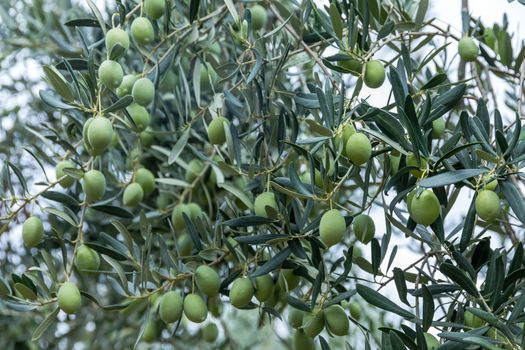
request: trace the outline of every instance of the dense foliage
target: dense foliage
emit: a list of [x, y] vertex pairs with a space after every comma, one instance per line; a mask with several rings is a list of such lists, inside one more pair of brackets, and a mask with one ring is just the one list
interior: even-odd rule
[[[339, 0], [322, 3], [311, 0], [260, 1], [156, 0], [103, 2], [58, 0], [10, 1], [0, 4], [2, 127], [0, 131], [0, 349], [254, 348], [323, 349], [524, 349], [525, 265], [523, 246], [525, 231], [523, 100], [523, 42], [517, 48], [505, 17], [502, 23], [489, 26], [470, 16], [464, 0], [462, 33], [429, 16], [429, 6], [441, 6], [438, 1]], [[33, 68], [42, 72], [42, 77], [30, 75]]]

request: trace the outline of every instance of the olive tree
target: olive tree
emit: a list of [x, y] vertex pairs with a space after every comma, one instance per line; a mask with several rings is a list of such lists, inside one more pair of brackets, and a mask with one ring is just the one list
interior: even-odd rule
[[523, 109], [524, 45], [515, 41], [506, 20], [492, 26], [470, 16], [468, 1], [462, 0], [462, 30], [453, 29], [432, 17], [430, 9], [443, 4], [426, 0], [252, 1], [217, 0], [9, 1], [0, 4], [2, 110], [0, 192], [0, 347], [4, 349], [258, 348], [309, 349], [524, 349], [525, 267], [523, 244], [525, 219]]

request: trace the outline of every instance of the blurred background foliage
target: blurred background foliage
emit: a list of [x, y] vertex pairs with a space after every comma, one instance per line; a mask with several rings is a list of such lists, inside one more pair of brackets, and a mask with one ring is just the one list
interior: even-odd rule
[[[265, 1], [268, 22], [255, 31], [251, 17], [252, 2], [203, 0], [167, 0], [169, 10], [155, 23], [156, 41], [145, 48], [135, 44], [120, 61], [125, 73], [142, 73], [156, 83], [156, 99], [148, 108], [153, 120], [147, 132], [136, 132], [124, 109], [131, 101], [97, 85], [95, 71], [107, 55], [103, 32], [118, 23], [126, 29], [140, 11], [137, 1], [7, 1], [0, 4], [0, 159], [2, 163], [0, 197], [0, 349], [114, 349], [147, 348], [293, 349], [292, 330], [286, 319], [292, 307], [309, 311], [316, 305], [343, 304], [351, 318], [350, 336], [333, 337], [325, 331], [316, 341], [317, 348], [424, 349], [423, 332], [439, 334], [441, 349], [524, 348], [523, 242], [525, 217], [522, 177], [525, 144], [522, 130], [523, 78], [523, 45], [509, 30], [506, 18], [494, 25], [483, 24], [464, 8], [461, 33], [428, 16], [428, 7], [439, 2], [345, 0], [318, 4], [314, 1]], [[182, 323], [168, 326], [158, 319], [159, 292], [172, 285], [187, 291], [194, 289], [187, 276], [202, 263], [215, 264], [221, 276], [222, 312], [208, 318], [221, 329], [217, 342], [204, 343], [200, 326], [183, 319]], [[251, 304], [248, 311], [231, 308], [227, 296], [230, 282], [243, 272], [253, 272], [270, 271], [275, 281], [289, 268], [302, 280], [298, 288], [279, 294], [275, 303]], [[372, 213], [378, 229], [372, 242], [360, 242], [350, 228], [340, 244], [325, 251], [318, 228], [321, 215], [332, 206], [344, 211], [348, 227], [358, 213]], [[83, 170], [95, 167], [105, 174], [109, 186], [104, 200], [91, 206], [84, 204], [79, 180], [69, 190], [55, 186], [54, 166], [67, 157]], [[93, 157], [82, 144], [82, 125], [102, 106], [113, 121], [119, 139], [105, 155]], [[418, 193], [429, 187], [440, 201], [440, 217], [426, 227], [409, 218], [404, 200], [415, 188]], [[140, 165], [155, 173], [157, 189], [136, 208], [124, 208], [120, 197]], [[373, 158], [361, 166], [353, 165], [340, 141], [345, 127], [353, 125], [371, 140]], [[83, 293], [83, 309], [75, 316], [57, 313], [55, 296], [58, 285], [71, 275]], [[494, 179], [502, 211], [495, 223], [477, 218], [474, 194]], [[95, 273], [78, 272], [71, 264], [79, 228], [85, 242], [103, 256], [101, 269]], [[46, 238], [35, 250], [20, 245], [20, 223], [33, 213], [45, 219]], [[168, 220], [178, 202], [197, 202], [205, 213], [183, 232]], [[365, 88], [362, 65], [372, 59], [380, 59], [387, 72], [387, 81], [378, 91]], [[277, 194], [279, 206], [264, 218], [250, 214], [254, 197], [270, 188]], [[211, 145], [206, 134], [211, 119], [223, 115], [230, 121], [225, 146]], [[474, 37], [480, 53], [473, 62], [464, 62], [453, 49], [464, 34]], [[150, 319], [157, 327], [155, 340], [148, 345], [140, 339]], [[470, 207], [463, 219], [453, 218], [458, 206]], [[482, 320], [477, 325], [466, 319], [474, 314]], [[443, 121], [443, 131], [437, 134], [435, 120]], [[386, 97], [377, 105], [373, 94]], [[191, 240], [189, 254], [182, 252]]]

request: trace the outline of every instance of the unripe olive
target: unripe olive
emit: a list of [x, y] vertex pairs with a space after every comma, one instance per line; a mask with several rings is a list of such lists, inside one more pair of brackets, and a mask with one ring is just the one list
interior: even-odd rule
[[475, 42], [471, 37], [464, 37], [459, 41], [458, 46], [458, 51], [460, 56], [463, 60], [468, 62], [475, 61], [478, 55], [479, 51], [478, 47]]
[[430, 225], [436, 221], [440, 214], [440, 205], [439, 201], [437, 197], [432, 190], [428, 189], [422, 191], [419, 196], [415, 195], [413, 197], [411, 200], [409, 212], [411, 218], [418, 224], [426, 226]]
[[349, 306], [349, 310], [351, 315], [355, 320], [359, 320], [361, 317], [361, 305], [356, 302], [350, 302]]
[[135, 129], [136, 131], [141, 132], [145, 130], [150, 123], [151, 119], [149, 113], [146, 108], [135, 103], [133, 103], [126, 108], [126, 110], [130, 115], [136, 126]]
[[427, 350], [434, 350], [440, 346], [439, 342], [434, 336], [429, 333], [426, 332], [423, 334], [426, 342], [427, 348]]
[[238, 278], [234, 281], [229, 294], [230, 302], [235, 308], [240, 308], [244, 307], [249, 304], [255, 292], [252, 283], [249, 278], [244, 277], [242, 278]]
[[138, 76], [134, 74], [128, 74], [123, 77], [123, 78], [122, 82], [118, 88], [116, 89], [116, 93], [118, 97], [121, 97], [132, 94], [132, 89], [135, 83], [138, 79]]
[[305, 333], [301, 328], [294, 333], [293, 340], [293, 350], [313, 350], [315, 346], [314, 345], [314, 339], [305, 334]]
[[104, 195], [106, 188], [106, 181], [104, 175], [100, 171], [96, 170], [90, 170], [84, 174], [82, 183], [82, 187], [84, 192], [86, 201], [89, 202], [93, 202], [102, 199]]
[[263, 192], [256, 197], [254, 203], [254, 209], [255, 215], [259, 216], [268, 217], [268, 215], [266, 211], [266, 207], [268, 206], [272, 208], [276, 211], [278, 210], [278, 207], [274, 192]]
[[409, 153], [406, 158], [406, 165], [409, 166], [417, 167], [420, 169], [414, 169], [410, 170], [410, 173], [414, 176], [418, 178], [419, 178], [423, 175], [423, 171], [427, 168], [428, 163], [427, 162], [424, 158], [420, 158], [420, 164], [417, 163], [417, 159], [414, 153]]
[[203, 162], [199, 159], [195, 158], [197, 159], [193, 159], [188, 163], [188, 167], [186, 169], [185, 175], [185, 179], [188, 183], [192, 183], [200, 174], [203, 170], [205, 166]]
[[500, 200], [498, 196], [495, 192], [488, 190], [481, 190], [477, 195], [475, 200], [475, 204], [476, 212], [479, 217], [485, 221], [490, 222], [495, 220], [499, 216], [500, 212]]
[[265, 8], [263, 6], [256, 4], [250, 8], [251, 14], [251, 20], [252, 26], [254, 30], [258, 30], [262, 28], [266, 25], [268, 18], [267, 12]]
[[172, 323], [177, 321], [181, 318], [183, 309], [183, 300], [179, 292], [174, 291], [170, 291], [163, 295], [160, 302], [159, 309], [159, 315], [161, 319], [167, 324]]
[[74, 283], [70, 282], [64, 282], [60, 287], [57, 294], [58, 305], [60, 309], [68, 314], [73, 314], [77, 313], [80, 308], [81, 304], [81, 296], [80, 292], [78, 288]]
[[193, 247], [193, 242], [191, 238], [188, 233], [182, 233], [177, 239], [177, 245], [181, 256], [187, 256], [191, 254]]
[[498, 183], [497, 179], [495, 179], [487, 183], [485, 183], [483, 189], [493, 191], [495, 191], [498, 185]]
[[118, 133], [114, 131], [112, 137], [111, 144], [110, 142], [110, 147], [115, 147], [119, 144], [119, 140]]
[[148, 147], [152, 145], [155, 139], [155, 137], [153, 133], [153, 129], [150, 129], [152, 128], [148, 126], [144, 131], [140, 133], [139, 137], [141, 142], [144, 147]]
[[223, 117], [217, 117], [211, 121], [208, 127], [208, 137], [210, 142], [215, 145], [223, 145], [226, 141], [226, 135], [225, 130], [224, 123], [228, 123], [227, 119]]
[[83, 270], [94, 271], [99, 269], [100, 265], [100, 259], [99, 255], [96, 251], [85, 245], [80, 245], [77, 250], [75, 257], [75, 264], [78, 270], [83, 271]]
[[347, 316], [344, 310], [340, 305], [334, 304], [324, 309], [324, 317], [328, 330], [333, 334], [337, 336], [343, 336], [348, 334], [349, 326], [349, 321]]
[[357, 132], [351, 135], [346, 145], [346, 154], [349, 159], [353, 164], [357, 165], [361, 165], [367, 162], [371, 158], [372, 149], [370, 141], [365, 134]]
[[328, 248], [340, 242], [343, 238], [344, 234], [346, 230], [346, 223], [344, 218], [342, 214], [336, 209], [331, 209], [323, 214], [320, 221], [319, 228], [320, 237], [323, 242]]
[[474, 328], [478, 328], [482, 327], [485, 323], [485, 321], [471, 312], [469, 311], [465, 311], [464, 314], [464, 322], [466, 326]]
[[106, 60], [100, 64], [98, 72], [99, 81], [109, 89], [114, 89], [118, 88], [121, 84], [123, 80], [123, 71], [121, 66], [118, 62], [111, 60]]
[[375, 234], [375, 225], [373, 219], [369, 216], [365, 214], [360, 214], [354, 218], [353, 225], [353, 230], [356, 237], [361, 243], [368, 244], [372, 240]]
[[134, 40], [140, 45], [147, 45], [151, 43], [154, 39], [154, 30], [151, 22], [147, 18], [143, 17], [138, 17], [134, 19], [131, 25], [131, 33]]
[[274, 289], [274, 282], [272, 276], [268, 274], [260, 276], [255, 278], [255, 296], [259, 302], [263, 302], [267, 300], [272, 296]]
[[190, 203], [188, 204], [188, 208], [189, 208], [192, 220], [198, 218], [196, 217], [200, 217], [202, 214], [202, 210], [200, 206], [198, 204], [194, 203]]
[[385, 72], [384, 65], [378, 60], [372, 60], [367, 62], [365, 66], [365, 70], [364, 81], [366, 85], [371, 88], [377, 88], [381, 86], [385, 80]]
[[37, 246], [41, 242], [43, 238], [44, 232], [44, 227], [42, 221], [38, 217], [32, 216], [24, 221], [22, 228], [22, 237], [25, 245], [30, 248]]
[[208, 296], [214, 296], [218, 295], [220, 286], [220, 279], [218, 273], [212, 268], [206, 265], [200, 265], [195, 271], [195, 281], [197, 286], [202, 293]]
[[196, 294], [188, 294], [184, 299], [184, 313], [187, 318], [191, 321], [197, 323], [201, 323], [205, 321], [207, 317], [208, 310], [203, 298]]
[[215, 317], [220, 317], [222, 310], [222, 304], [219, 296], [217, 295], [218, 296], [208, 298], [208, 302], [207, 304], [209, 312]]
[[142, 336], [142, 340], [147, 343], [151, 343], [156, 339], [158, 330], [157, 331], [157, 326], [154, 320], [150, 319], [151, 320], [148, 320], [145, 326]]
[[292, 269], [281, 269], [278, 279], [278, 284], [279, 288], [283, 291], [290, 291], [294, 289], [299, 285], [301, 278], [301, 277], [295, 274], [294, 274]]
[[200, 74], [200, 86], [202, 90], [210, 90], [212, 86], [215, 87], [215, 85], [218, 79], [218, 76], [216, 72], [212, 66], [208, 65], [208, 66], [207, 70], [205, 67], [201, 67]]
[[299, 329], [303, 324], [304, 311], [295, 308], [291, 308], [289, 311], [288, 316], [288, 322], [290, 326], [296, 329]]
[[[65, 168], [75, 168], [75, 165], [71, 162], [67, 160], [63, 160], [56, 165], [55, 170], [56, 178], [57, 180], [61, 178], [66, 174], [64, 171]], [[59, 181], [60, 186], [64, 188], [66, 188], [70, 187], [74, 184], [75, 180], [74, 178], [68, 175], [64, 178], [65, 179]]]
[[123, 205], [133, 207], [138, 205], [142, 200], [144, 196], [144, 192], [139, 183], [133, 182], [126, 187], [123, 193]]
[[161, 78], [159, 85], [159, 89], [163, 92], [172, 92], [174, 87], [176, 86], [178, 79], [178, 74], [174, 72], [174, 71], [170, 69]]
[[152, 81], [145, 77], [143, 78], [139, 78], [134, 84], [132, 90], [132, 94], [134, 102], [142, 106], [148, 106], [153, 100], [155, 96], [155, 87]]
[[442, 136], [446, 128], [445, 119], [442, 117], [439, 118], [432, 121], [432, 138], [436, 139], [440, 139]]
[[165, 7], [165, 0], [144, 0], [144, 10], [148, 16], [154, 19], [157, 19], [164, 15]]
[[107, 52], [110, 54], [116, 45], [120, 45], [124, 49], [122, 53], [114, 58], [118, 58], [124, 56], [126, 52], [129, 48], [130, 43], [129, 38], [127, 32], [120, 28], [113, 28], [106, 32], [105, 43]]
[[93, 119], [89, 126], [87, 134], [90, 146], [99, 152], [102, 152], [107, 149], [110, 145], [112, 141], [113, 135], [113, 127], [111, 121], [105, 117], [100, 116]]
[[134, 182], [138, 183], [142, 188], [144, 192], [145, 195], [149, 194], [154, 191], [156, 185], [155, 184], [155, 177], [153, 173], [147, 169], [145, 168], [139, 168], [136, 172], [134, 178]]
[[302, 328], [305, 334], [311, 338], [315, 338], [323, 330], [325, 325], [324, 314], [322, 311], [315, 311], [311, 313], [305, 313], [303, 319], [303, 324]]
[[399, 169], [399, 166], [401, 158], [401, 155], [399, 154], [392, 154], [392, 152], [389, 156], [390, 168], [391, 175], [396, 175]]
[[174, 227], [174, 228], [179, 230], [184, 228], [185, 226], [185, 222], [183, 217], [183, 213], [185, 213], [190, 219], [191, 217], [191, 213], [190, 209], [186, 204], [180, 203], [173, 208], [173, 209], [171, 217], [172, 223]]
[[215, 342], [218, 337], [219, 331], [217, 326], [213, 323], [210, 323], [206, 325], [201, 329], [202, 338], [207, 342], [211, 343]]

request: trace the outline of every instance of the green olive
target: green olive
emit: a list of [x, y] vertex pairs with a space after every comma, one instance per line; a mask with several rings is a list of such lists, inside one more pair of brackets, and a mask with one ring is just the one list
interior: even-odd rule
[[111, 144], [114, 132], [112, 124], [110, 120], [106, 117], [98, 116], [93, 119], [89, 126], [87, 133], [89, 145], [100, 154], [108, 148]]
[[268, 19], [268, 15], [266, 9], [262, 6], [258, 4], [256, 4], [250, 8], [251, 16], [251, 21], [253, 29], [257, 31], [258, 30], [262, 28], [266, 25]]
[[32, 216], [25, 220], [22, 226], [22, 237], [25, 245], [30, 248], [37, 246], [41, 242], [43, 238], [44, 232], [44, 227], [42, 221], [38, 217]]
[[314, 339], [306, 334], [305, 333], [301, 328], [294, 333], [293, 338], [293, 350], [313, 350], [315, 347]]
[[154, 39], [154, 31], [152, 23], [148, 19], [144, 17], [138, 17], [134, 19], [131, 25], [131, 33], [134, 40], [140, 45], [144, 46], [150, 44]]
[[473, 328], [478, 328], [482, 327], [485, 323], [485, 321], [471, 312], [469, 311], [465, 311], [464, 314], [464, 321], [466, 326]]
[[173, 209], [171, 217], [172, 225], [173, 223], [174, 228], [179, 230], [185, 228], [185, 222], [183, 217], [183, 213], [186, 214], [191, 220], [191, 211], [187, 204], [179, 203]]
[[220, 279], [218, 273], [212, 268], [206, 265], [200, 265], [195, 271], [195, 282], [200, 291], [204, 294], [208, 296], [214, 296], [218, 295], [220, 286]]
[[154, 191], [156, 186], [155, 181], [155, 177], [153, 173], [147, 169], [145, 168], [139, 168], [136, 172], [134, 178], [134, 182], [138, 183], [142, 188], [144, 192], [145, 195], [147, 195]]
[[123, 77], [123, 78], [122, 82], [118, 88], [116, 89], [116, 93], [118, 97], [122, 97], [131, 94], [133, 86], [138, 79], [138, 76], [134, 74], [128, 74]]
[[386, 77], [385, 72], [384, 65], [378, 60], [372, 60], [367, 62], [365, 66], [365, 72], [364, 79], [365, 85], [371, 88], [379, 88], [384, 82]]
[[100, 171], [96, 170], [90, 170], [84, 174], [82, 183], [82, 187], [85, 195], [86, 202], [92, 202], [100, 200], [103, 198], [106, 188], [106, 181], [104, 175]]
[[344, 336], [348, 334], [349, 330], [349, 321], [347, 316], [344, 310], [340, 305], [334, 304], [324, 309], [324, 317], [326, 326], [331, 333], [337, 336]]
[[144, 10], [148, 16], [154, 19], [157, 19], [164, 15], [165, 9], [165, 0], [144, 0], [143, 7], [144, 5]]
[[216, 341], [218, 337], [219, 331], [217, 325], [214, 323], [209, 323], [206, 325], [201, 329], [202, 337], [206, 342], [212, 343]]
[[116, 45], [120, 45], [124, 49], [122, 53], [115, 58], [119, 58], [124, 56], [126, 52], [129, 48], [130, 43], [129, 38], [127, 32], [120, 28], [113, 28], [106, 32], [105, 42], [107, 53], [111, 53], [113, 49]]
[[305, 313], [303, 319], [303, 330], [306, 335], [311, 338], [315, 338], [319, 333], [321, 333], [325, 326], [324, 312], [317, 310], [315, 310], [311, 313]]
[[445, 119], [442, 117], [439, 118], [432, 121], [432, 138], [435, 139], [440, 139], [442, 136], [446, 128]]
[[465, 61], [469, 62], [474, 61], [476, 60], [479, 53], [479, 51], [478, 47], [475, 42], [471, 37], [464, 37], [459, 41], [458, 46], [458, 51], [461, 58]]
[[236, 279], [233, 284], [230, 290], [229, 296], [231, 305], [237, 308], [241, 308], [247, 306], [250, 302], [255, 292], [252, 283], [250, 279], [245, 277], [241, 277]]
[[498, 196], [494, 191], [488, 190], [481, 190], [477, 195], [475, 201], [475, 206], [477, 215], [483, 220], [489, 222], [493, 221], [498, 218], [501, 209], [500, 206], [500, 200]]
[[356, 320], [360, 320], [362, 310], [360, 304], [354, 301], [355, 302], [350, 302], [349, 306], [349, 310], [352, 317]]
[[100, 258], [98, 253], [94, 250], [85, 245], [81, 244], [78, 248], [76, 252], [75, 259], [75, 265], [79, 271], [83, 271], [85, 270], [90, 271], [94, 271], [99, 269], [100, 265]]
[[191, 215], [191, 219], [194, 220], [202, 215], [202, 210], [200, 206], [198, 204], [194, 203], [189, 203], [188, 206]]
[[123, 80], [123, 71], [121, 66], [118, 62], [111, 60], [106, 60], [100, 64], [98, 72], [99, 81], [109, 89], [114, 89], [118, 88], [121, 84]]
[[319, 227], [319, 231], [320, 237], [324, 244], [328, 247], [330, 247], [340, 242], [343, 238], [344, 234], [346, 231], [346, 223], [344, 218], [342, 214], [336, 209], [331, 209], [323, 214], [320, 221]]
[[133, 182], [126, 187], [123, 193], [123, 204], [126, 206], [134, 207], [138, 205], [142, 200], [144, 196], [144, 192], [141, 185], [135, 182]]
[[140, 133], [139, 137], [143, 147], [147, 147], [146, 148], [152, 145], [155, 140], [155, 136], [152, 128], [148, 126], [145, 130]]
[[193, 242], [191, 238], [188, 233], [182, 233], [177, 239], [177, 246], [179, 250], [180, 255], [183, 256], [190, 256], [193, 249]]
[[226, 141], [226, 136], [224, 123], [229, 123], [227, 119], [223, 117], [214, 118], [210, 123], [208, 127], [208, 138], [210, 142], [215, 145], [223, 145]]
[[205, 166], [203, 162], [200, 159], [196, 158], [194, 159], [193, 159], [188, 163], [188, 167], [186, 169], [185, 178], [188, 183], [192, 183], [201, 173], [203, 170]]
[[368, 244], [372, 240], [375, 234], [375, 225], [373, 219], [369, 216], [365, 214], [360, 214], [354, 218], [353, 225], [353, 230], [356, 237], [361, 243]]
[[279, 274], [277, 285], [278, 284], [280, 290], [285, 291], [290, 291], [296, 288], [299, 284], [301, 280], [301, 277], [295, 274], [292, 269], [281, 269], [281, 270]]
[[259, 216], [268, 217], [267, 210], [266, 212], [266, 207], [270, 207], [274, 209], [276, 211], [278, 211], [278, 207], [274, 192], [263, 192], [256, 197], [254, 204], [254, 209], [255, 215]]
[[259, 302], [263, 302], [269, 299], [273, 293], [275, 287], [273, 279], [271, 275], [265, 274], [266, 275], [259, 276], [255, 278], [255, 296]]
[[155, 94], [155, 87], [152, 81], [147, 78], [139, 78], [134, 84], [132, 90], [132, 94], [134, 102], [142, 106], [147, 106], [154, 100]]
[[370, 159], [372, 151], [372, 147], [370, 141], [366, 135], [362, 133], [356, 132], [350, 136], [346, 144], [346, 154], [349, 159], [353, 164], [357, 165], [361, 165], [365, 163]]
[[428, 189], [422, 191], [419, 196], [415, 195], [411, 198], [409, 212], [410, 216], [416, 223], [421, 225], [428, 226], [435, 222], [438, 218], [440, 214], [440, 205], [439, 201], [437, 197], [432, 190]]
[[417, 167], [420, 169], [414, 169], [410, 170], [410, 173], [415, 177], [420, 178], [423, 174], [423, 173], [426, 169], [428, 164], [426, 160], [424, 158], [420, 158], [420, 164], [418, 164], [416, 157], [414, 153], [409, 153], [406, 158], [406, 165], [408, 166]]
[[158, 330], [157, 331], [157, 326], [154, 320], [150, 319], [149, 319], [146, 324], [141, 338], [144, 342], [148, 343], [152, 343], [156, 339]]
[[126, 110], [130, 115], [135, 124], [135, 130], [139, 132], [144, 131], [151, 122], [151, 118], [146, 108], [135, 103], [133, 103], [126, 108]]
[[299, 329], [303, 324], [304, 311], [295, 308], [291, 308], [289, 311], [288, 316], [288, 322], [292, 328], [297, 329]]
[[179, 292], [174, 291], [170, 291], [163, 295], [159, 305], [159, 315], [162, 321], [168, 324], [178, 321], [181, 318], [183, 309], [183, 300]]
[[191, 321], [197, 323], [201, 323], [205, 321], [207, 317], [208, 312], [206, 304], [203, 299], [199, 295], [195, 294], [188, 294], [184, 299], [183, 307], [185, 316]]
[[57, 293], [57, 299], [59, 307], [61, 310], [68, 314], [74, 314], [78, 312], [80, 308], [81, 304], [81, 296], [80, 292], [78, 288], [74, 283], [70, 282], [64, 282], [60, 287]]
[[[56, 179], [58, 180], [67, 174], [64, 171], [65, 168], [75, 168], [75, 166], [72, 162], [67, 160], [63, 160], [56, 165], [55, 170]], [[61, 187], [66, 188], [70, 187], [74, 184], [75, 180], [76, 179], [72, 177], [68, 175], [63, 179], [59, 181], [59, 183]]]

